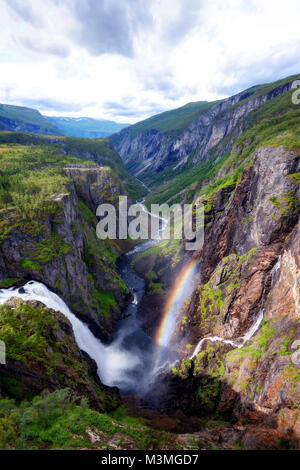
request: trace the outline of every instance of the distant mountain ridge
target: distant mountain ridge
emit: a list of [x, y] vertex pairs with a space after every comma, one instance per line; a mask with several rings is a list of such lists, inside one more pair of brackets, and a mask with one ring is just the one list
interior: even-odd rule
[[130, 125], [103, 119], [97, 119], [85, 117], [74, 118], [72, 117], [55, 117], [45, 116], [45, 118], [58, 128], [65, 136], [73, 137], [90, 138], [101, 138], [106, 137], [112, 134], [120, 131]]
[[[271, 83], [254, 86], [233, 96], [220, 101], [190, 103], [180, 108], [157, 115], [133, 125], [109, 137], [115, 148], [121, 157], [127, 170], [152, 189], [152, 194], [148, 197], [147, 202], [164, 202], [175, 199], [181, 191], [187, 192], [189, 187], [194, 184], [201, 185], [203, 181], [213, 169], [217, 167], [217, 162], [229, 155], [237, 140], [245, 131], [259, 125], [263, 120], [267, 128], [266, 120], [271, 119], [269, 129], [273, 123], [272, 119], [280, 121], [284, 131], [288, 131], [289, 112], [297, 111], [292, 101], [292, 84], [299, 76], [295, 75]], [[257, 129], [257, 136], [264, 136], [263, 129]]]
[[61, 135], [61, 131], [51, 122], [42, 116], [40, 112], [34, 109], [25, 107], [4, 104], [0, 104], [0, 130], [10, 131], [25, 132], [48, 135]]
[[84, 138], [104, 138], [116, 133], [129, 126], [129, 124], [102, 119], [97, 119], [86, 117], [72, 118], [74, 117], [52, 117], [42, 115], [38, 110], [31, 108], [13, 105], [4, 104], [0, 104], [0, 130], [18, 132], [24, 132], [43, 135], [53, 135]]

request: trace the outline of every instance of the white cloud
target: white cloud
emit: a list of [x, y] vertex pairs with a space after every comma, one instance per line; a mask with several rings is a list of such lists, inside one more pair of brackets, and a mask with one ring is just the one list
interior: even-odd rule
[[278, 79], [290, 74], [300, 72], [300, 42], [299, 23], [300, 5], [298, 0], [286, 0], [284, 6], [280, 0], [212, 0], [208, 2], [200, 0], [147, 0], [147, 10], [142, 0], [87, 0], [84, 9], [79, 7], [78, 0], [0, 0], [1, 21], [0, 40], [0, 102], [34, 106], [42, 112], [54, 115], [88, 116], [114, 119], [125, 122], [134, 122], [162, 110], [171, 109], [191, 101], [217, 99], [232, 94], [257, 83]]

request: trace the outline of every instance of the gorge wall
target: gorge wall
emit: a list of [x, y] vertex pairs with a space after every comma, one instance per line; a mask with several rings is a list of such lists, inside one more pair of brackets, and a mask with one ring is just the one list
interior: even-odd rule
[[[128, 290], [117, 272], [115, 263], [118, 253], [118, 246], [107, 240], [101, 241], [96, 238], [96, 228], [97, 220], [94, 214], [99, 203], [118, 201], [119, 194], [126, 194], [123, 184], [109, 167], [101, 167], [95, 163], [77, 159], [76, 163], [62, 154], [63, 161], [56, 163], [43, 162], [40, 169], [35, 168], [32, 178], [37, 177], [36, 181], [29, 181], [30, 189], [40, 182], [41, 174], [46, 178], [41, 191], [46, 192], [47, 181], [53, 180], [53, 186], [47, 195], [42, 193], [40, 202], [34, 194], [24, 198], [20, 207], [5, 207], [1, 209], [0, 278], [0, 287], [9, 287], [31, 279], [42, 282], [63, 298], [77, 315], [89, 324], [94, 333], [104, 341], [109, 340], [128, 298]], [[22, 153], [23, 149], [32, 154], [40, 147], [22, 145], [14, 150]], [[59, 189], [59, 183], [54, 183], [63, 177], [63, 186]], [[46, 147], [42, 147], [42, 155], [50, 150]], [[32, 211], [29, 204], [35, 204], [35, 199], [37, 207]], [[57, 152], [55, 145], [50, 152]], [[29, 209], [25, 208], [28, 201]]]
[[[163, 182], [171, 180], [183, 171], [212, 158], [219, 159], [232, 148], [233, 143], [245, 130], [249, 124], [248, 116], [263, 104], [289, 91], [293, 81], [292, 76], [290, 78], [274, 84], [251, 88], [232, 97], [215, 103], [208, 103], [197, 119], [193, 120], [187, 127], [183, 122], [182, 127], [173, 132], [172, 127], [167, 131], [163, 132], [159, 130], [159, 125], [155, 122], [144, 121], [144, 128], [140, 129], [138, 124], [125, 129], [110, 138], [121, 157], [125, 165], [131, 172], [149, 185], [153, 184], [155, 188]], [[156, 116], [157, 120], [164, 119], [164, 114]]]
[[[204, 204], [205, 218], [205, 239], [202, 251], [187, 254], [180, 240], [166, 241], [136, 257], [134, 268], [146, 279], [146, 292], [139, 312], [146, 331], [155, 338], [163, 307], [166, 303], [180, 270], [192, 256], [199, 264], [196, 289], [177, 316], [177, 326], [169, 347], [180, 353], [182, 359], [171, 367], [167, 363], [156, 377], [151, 393], [145, 399], [145, 405], [173, 416], [182, 412], [191, 417], [229, 420], [242, 449], [262, 449], [300, 448], [299, 416], [300, 401], [298, 348], [299, 334], [299, 234], [300, 194], [299, 177], [300, 173], [299, 110], [291, 101], [291, 81], [284, 83], [256, 96], [255, 86], [246, 96], [240, 93], [230, 105], [228, 100], [223, 112], [204, 123], [208, 115], [223, 104], [216, 104], [178, 137], [176, 148], [166, 146], [154, 148], [147, 132], [132, 138], [129, 128], [119, 135], [117, 144], [126, 164], [130, 169], [130, 158], [139, 148], [137, 141], [143, 138], [144, 152], [141, 157], [141, 165], [152, 159], [151, 166], [139, 175], [155, 187], [156, 181], [151, 168], [163, 175], [163, 168], [156, 165], [156, 159], [171, 165], [174, 154], [177, 165], [185, 165], [185, 148], [195, 168], [205, 160], [213, 162], [213, 171], [207, 167], [206, 175], [189, 185], [188, 191], [178, 191], [184, 171], [177, 178], [176, 202], [196, 202]], [[165, 184], [148, 196], [146, 202], [163, 202], [160, 198], [169, 193], [164, 191]], [[191, 142], [196, 142], [193, 154], [188, 144], [188, 134]], [[174, 141], [175, 137], [163, 137]]]
[[[199, 104], [197, 118], [185, 125], [167, 129], [146, 128], [144, 123], [125, 129], [111, 138], [132, 176], [128, 174], [112, 145], [103, 141], [0, 133], [0, 155], [2, 167], [0, 174], [0, 288], [19, 287], [31, 279], [42, 282], [65, 301], [73, 312], [105, 343], [110, 343], [131, 295], [117, 271], [116, 257], [135, 243], [98, 240], [95, 234], [97, 206], [103, 202], [118, 203], [119, 194], [129, 194], [131, 202], [143, 196], [145, 191], [132, 175], [139, 177], [154, 189], [146, 198], [146, 204], [157, 202], [201, 203], [204, 207], [205, 235], [203, 249], [193, 252], [184, 251], [184, 240], [164, 240], [130, 257], [130, 266], [145, 279], [145, 292], [137, 307], [137, 323], [154, 342], [154, 349], [160, 346], [157, 332], [160, 327], [165, 307], [181, 272], [193, 260], [197, 268], [193, 277], [194, 291], [175, 313], [175, 327], [168, 346], [176, 359], [174, 364], [166, 363], [152, 374], [148, 393], [124, 399], [135, 418], [142, 416], [151, 424], [151, 430], [135, 423], [137, 432], [121, 420], [122, 407], [113, 418], [92, 416], [80, 400], [86, 395], [92, 409], [102, 412], [112, 412], [121, 404], [118, 390], [103, 386], [97, 377], [95, 363], [77, 347], [70, 323], [58, 313], [37, 302], [25, 302], [14, 298], [0, 307], [0, 331], [9, 346], [8, 365], [0, 367], [0, 394], [20, 400], [47, 391], [53, 393], [60, 392], [60, 405], [64, 409], [64, 387], [69, 389], [77, 410], [86, 419], [82, 432], [85, 438], [96, 439], [89, 423], [98, 422], [97, 438], [92, 444], [103, 446], [100, 419], [113, 435], [126, 433], [124, 444], [112, 442], [110, 435], [104, 434], [110, 447], [132, 448], [136, 445], [181, 448], [297, 449], [300, 445], [299, 330], [300, 300], [299, 244], [300, 232], [300, 136], [299, 106], [292, 105], [292, 78], [253, 88], [221, 102]], [[178, 436], [167, 434], [163, 444], [156, 428], [175, 431]], [[140, 442], [137, 434], [145, 434], [146, 441]]]
[[[299, 448], [299, 408], [300, 402], [299, 363], [292, 360], [296, 356], [295, 341], [299, 340], [299, 295], [300, 289], [299, 266], [299, 185], [300, 151], [279, 147], [258, 147], [254, 152], [251, 165], [244, 169], [238, 184], [215, 190], [210, 205], [206, 205], [206, 220], [204, 248], [191, 256], [199, 260], [198, 285], [191, 297], [177, 317], [177, 327], [170, 346], [180, 351], [183, 358], [168, 374], [168, 367], [161, 371], [146, 403], [165, 413], [183, 412], [191, 416], [212, 416], [231, 421], [243, 448], [249, 449], [290, 447]], [[137, 259], [135, 267], [147, 277], [151, 267], [157, 282], [164, 283], [165, 289], [171, 288], [175, 267], [185, 262], [186, 254], [177, 241], [177, 256], [167, 245], [144, 253], [143, 264]], [[143, 303], [158, 307], [160, 301], [165, 302], [167, 297], [152, 290], [149, 286]], [[152, 323], [141, 308], [145, 327], [151, 334], [155, 334]], [[193, 352], [201, 340], [201, 346], [193, 356]]]

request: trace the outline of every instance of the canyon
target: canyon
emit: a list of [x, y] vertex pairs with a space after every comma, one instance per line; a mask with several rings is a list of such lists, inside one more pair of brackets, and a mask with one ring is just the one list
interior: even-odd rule
[[[79, 447], [122, 449], [300, 449], [300, 382], [297, 343], [300, 337], [300, 217], [300, 150], [299, 106], [291, 103], [293, 76], [275, 83], [253, 87], [233, 97], [214, 103], [199, 102], [131, 126], [110, 137], [110, 141], [99, 139], [75, 139], [0, 132], [1, 184], [0, 235], [0, 339], [6, 343], [7, 363], [0, 365], [0, 400], [16, 400], [0, 412], [0, 441], [10, 449], [18, 438], [30, 445], [30, 419], [24, 434], [18, 423], [15, 438], [10, 438], [4, 423], [12, 419], [13, 412], [24, 413], [15, 407], [24, 400], [32, 400], [29, 410], [33, 420], [38, 419], [37, 400], [59, 403], [58, 408], [80, 417], [80, 430], [70, 423], [67, 441], [49, 435], [36, 441], [48, 448], [63, 448], [76, 441]], [[144, 200], [140, 210], [148, 211], [152, 202], [203, 204], [204, 210], [204, 246], [198, 251], [185, 251], [185, 240], [99, 240], [96, 236], [96, 207], [102, 203], [118, 204], [119, 195], [127, 195], [132, 202]], [[49, 430], [58, 418], [52, 415]]]

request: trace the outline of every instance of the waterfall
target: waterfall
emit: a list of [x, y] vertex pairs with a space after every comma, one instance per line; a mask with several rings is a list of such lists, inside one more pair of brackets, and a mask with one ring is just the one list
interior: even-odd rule
[[160, 242], [162, 239], [162, 235], [169, 223], [169, 220], [166, 219], [162, 217], [158, 214], [149, 212], [144, 204], [145, 198], [141, 201], [136, 203], [141, 209], [142, 211], [151, 217], [159, 219], [162, 223], [153, 239], [149, 239], [149, 240], [142, 243], [138, 244], [131, 249], [124, 255], [129, 256], [139, 253], [148, 249]]
[[202, 345], [204, 341], [209, 340], [213, 342], [221, 342], [227, 344], [229, 344], [235, 347], [240, 347], [239, 345], [234, 342], [230, 340], [227, 340], [217, 336], [212, 336], [214, 337], [206, 337], [201, 339], [197, 345], [193, 353], [190, 357], [190, 359], [191, 359], [199, 353], [201, 349]]
[[24, 287], [25, 293], [21, 293], [19, 289], [10, 288], [0, 290], [0, 304], [2, 304], [12, 297], [17, 297], [26, 300], [36, 300], [41, 302], [47, 307], [60, 312], [66, 316], [71, 323], [74, 333], [75, 339], [79, 348], [87, 352], [90, 357], [96, 361], [98, 368], [98, 374], [102, 382], [107, 385], [114, 385], [116, 377], [121, 377], [129, 369], [135, 367], [140, 360], [132, 354], [120, 348], [120, 340], [109, 345], [105, 345], [93, 335], [88, 326], [76, 317], [70, 310], [63, 300], [57, 295], [49, 290], [46, 286], [41, 283], [33, 281], [29, 281]]
[[[190, 357], [191, 360], [200, 352], [202, 345], [205, 340], [209, 340], [213, 342], [219, 341], [226, 344], [230, 344], [236, 348], [241, 348], [252, 338], [259, 328], [262, 322], [264, 315], [265, 306], [264, 305], [265, 293], [266, 293], [264, 288], [261, 304], [262, 302], [262, 306], [259, 311], [258, 315], [253, 324], [241, 339], [241, 342], [238, 343], [215, 336], [202, 338], [198, 343], [193, 353]], [[273, 286], [276, 274], [281, 264], [281, 255], [273, 267], [271, 273], [271, 287]]]
[[12, 297], [16, 297], [26, 300], [36, 300], [41, 302], [49, 308], [59, 311], [67, 317], [72, 325], [76, 342], [79, 348], [87, 353], [97, 364], [99, 377], [102, 383], [111, 386], [116, 386], [124, 393], [142, 393], [144, 388], [148, 386], [148, 378], [151, 373], [153, 359], [153, 343], [141, 328], [140, 321], [136, 316], [136, 312], [144, 292], [144, 281], [131, 270], [130, 263], [130, 256], [143, 251], [156, 244], [160, 241], [162, 232], [169, 222], [156, 214], [151, 214], [143, 204], [144, 200], [138, 203], [142, 210], [149, 215], [160, 219], [162, 223], [154, 240], [150, 240], [137, 245], [119, 258], [120, 264], [120, 273], [131, 291], [133, 299], [123, 313], [123, 318], [119, 323], [111, 343], [107, 346], [94, 336], [89, 327], [73, 314], [63, 300], [57, 295], [49, 290], [44, 284], [34, 281], [30, 281], [23, 286], [24, 291], [14, 288], [0, 290], [0, 305]]

